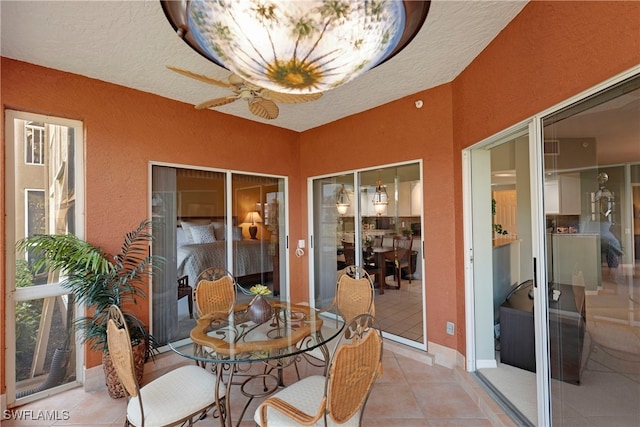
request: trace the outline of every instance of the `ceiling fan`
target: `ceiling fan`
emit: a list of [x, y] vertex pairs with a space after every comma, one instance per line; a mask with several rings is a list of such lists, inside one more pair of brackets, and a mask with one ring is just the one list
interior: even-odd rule
[[188, 77], [210, 84], [220, 87], [230, 89], [233, 94], [205, 101], [195, 106], [196, 109], [206, 109], [228, 104], [240, 99], [247, 100], [249, 111], [256, 116], [266, 119], [274, 119], [278, 117], [279, 113], [279, 109], [275, 102], [284, 103], [302, 103], [316, 100], [322, 96], [322, 93], [300, 94], [294, 94], [275, 92], [252, 84], [235, 74], [231, 74], [226, 82], [210, 77], [172, 66], [167, 66], [168, 69]]

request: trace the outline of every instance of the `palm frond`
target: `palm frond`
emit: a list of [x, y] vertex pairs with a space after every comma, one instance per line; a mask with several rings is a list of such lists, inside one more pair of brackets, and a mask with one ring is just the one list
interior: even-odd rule
[[146, 297], [144, 286], [164, 263], [164, 257], [150, 255], [150, 242], [154, 239], [151, 232], [152, 222], [144, 219], [135, 230], [126, 233], [120, 252], [113, 256], [73, 235], [33, 235], [22, 240], [16, 245], [17, 251], [27, 251], [33, 260], [32, 267], [36, 269], [50, 269], [65, 274], [60, 284], [72, 294], [78, 303], [82, 303], [90, 311], [89, 315], [77, 319], [74, 324], [80, 335], [81, 343], [88, 343], [91, 349], [97, 351], [108, 351], [106, 336], [108, 309], [114, 304], [120, 307], [126, 319], [131, 335], [132, 343], [147, 341], [149, 354], [153, 356], [158, 347], [158, 343], [147, 331], [146, 327], [131, 309], [139, 300]]

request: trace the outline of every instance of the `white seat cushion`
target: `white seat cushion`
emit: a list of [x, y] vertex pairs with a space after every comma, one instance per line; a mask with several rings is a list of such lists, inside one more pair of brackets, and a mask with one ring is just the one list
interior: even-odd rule
[[[204, 369], [194, 365], [189, 365], [178, 368], [163, 375], [141, 388], [140, 393], [144, 410], [145, 420], [144, 425], [150, 427], [171, 424], [213, 404], [215, 399], [216, 376]], [[142, 425], [141, 414], [138, 399], [132, 398], [128, 404], [127, 415], [129, 422], [136, 426]], [[220, 398], [225, 397], [226, 389], [221, 385], [218, 390]]]
[[[325, 377], [316, 375], [307, 377], [285, 388], [272, 396], [281, 399], [312, 416], [316, 414], [319, 408], [320, 403], [324, 395], [325, 383]], [[267, 422], [269, 427], [278, 427], [301, 426], [290, 418], [269, 406], [267, 410]], [[360, 412], [357, 412], [352, 418], [345, 423], [338, 425], [348, 427], [357, 427], [359, 424]], [[260, 426], [260, 416], [261, 406], [255, 411], [254, 420]], [[322, 416], [312, 427], [320, 427], [324, 426], [324, 419]], [[338, 426], [329, 416], [327, 416], [327, 426]]]

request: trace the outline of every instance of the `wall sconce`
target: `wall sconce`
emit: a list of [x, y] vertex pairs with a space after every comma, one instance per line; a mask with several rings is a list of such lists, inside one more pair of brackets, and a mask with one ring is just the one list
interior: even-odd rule
[[336, 205], [337, 210], [340, 215], [346, 214], [348, 209], [350, 205], [350, 200], [346, 191], [343, 183], [337, 196]]
[[252, 224], [248, 228], [249, 233], [252, 240], [257, 240], [257, 236], [256, 238], [258, 228], [255, 223], [261, 223], [262, 219], [260, 215], [257, 211], [250, 211], [247, 215], [243, 223], [248, 223]]
[[388, 204], [388, 195], [386, 191], [386, 186], [382, 185], [381, 181], [379, 178], [376, 185], [376, 191], [373, 198], [373, 203], [375, 211], [378, 216], [382, 215], [385, 211]]

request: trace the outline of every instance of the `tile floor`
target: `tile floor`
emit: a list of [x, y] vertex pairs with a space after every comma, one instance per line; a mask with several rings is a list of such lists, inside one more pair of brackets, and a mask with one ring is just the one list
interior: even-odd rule
[[[407, 427], [438, 426], [514, 426], [513, 422], [483, 390], [470, 375], [463, 371], [426, 363], [425, 354], [401, 345], [385, 341], [385, 348], [383, 364], [383, 375], [375, 384], [364, 413], [363, 426], [370, 427], [382, 426]], [[68, 419], [30, 421], [2, 420], [2, 427], [27, 426], [55, 426], [70, 425], [93, 426], [123, 426], [126, 403], [124, 399], [111, 399], [105, 389], [85, 393], [80, 387], [52, 397], [15, 408], [32, 415], [68, 411]], [[145, 373], [145, 381], [179, 365], [192, 363], [174, 354], [161, 355], [157, 362], [153, 371]], [[244, 427], [254, 426], [253, 415], [259, 400], [251, 403], [239, 426]], [[197, 424], [201, 426], [219, 426], [219, 421], [209, 416]], [[303, 376], [315, 373], [312, 366], [299, 366]], [[295, 381], [294, 371], [288, 368], [284, 381]], [[242, 395], [236, 393], [231, 396], [241, 406]], [[239, 414], [239, 408], [234, 406], [233, 414], [235, 423]]]
[[376, 317], [379, 321], [384, 332], [418, 342], [424, 342], [423, 321], [422, 281], [419, 279], [413, 280], [410, 285], [406, 279], [402, 280], [400, 289], [394, 288], [395, 282], [391, 278], [387, 278], [387, 282], [391, 287], [386, 288], [383, 295], [379, 295], [379, 290], [376, 290], [375, 300], [376, 310]]

